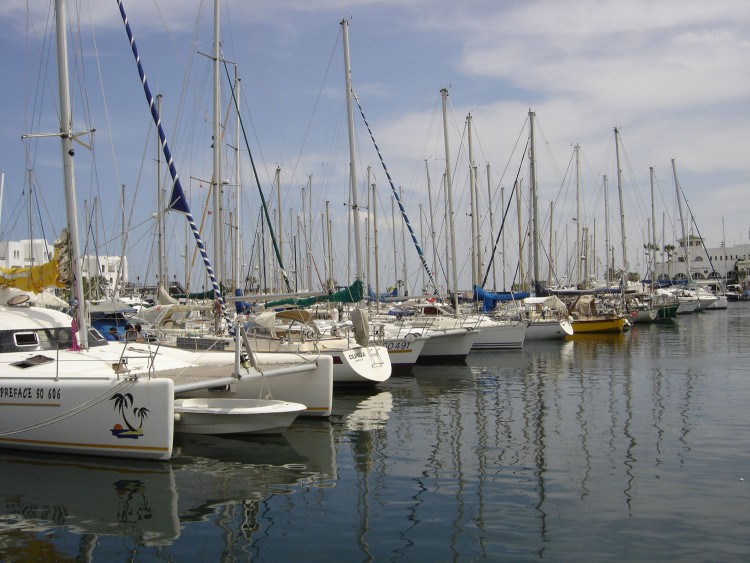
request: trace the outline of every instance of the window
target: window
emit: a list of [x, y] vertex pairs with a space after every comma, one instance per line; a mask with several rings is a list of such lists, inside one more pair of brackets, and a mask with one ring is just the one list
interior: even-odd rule
[[37, 346], [39, 343], [38, 338], [36, 332], [20, 332], [14, 334], [16, 346], [22, 347], [27, 346]]

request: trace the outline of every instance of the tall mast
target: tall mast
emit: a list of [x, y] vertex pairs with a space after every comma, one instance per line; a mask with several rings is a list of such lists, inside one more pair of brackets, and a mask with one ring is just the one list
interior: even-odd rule
[[366, 218], [365, 253], [366, 259], [365, 272], [365, 276], [368, 281], [368, 285], [371, 278], [370, 244], [370, 218], [372, 206], [370, 186], [371, 182], [371, 166], [367, 166], [366, 180], [367, 208]]
[[455, 232], [452, 189], [451, 164], [447, 117], [447, 107], [448, 89], [441, 88], [443, 118], [446, 167], [446, 191], [449, 233], [451, 276], [451, 293], [454, 310], [454, 316], [458, 317], [458, 303], [457, 272], [455, 242]]
[[362, 270], [362, 264], [360, 244], [360, 232], [357, 190], [356, 161], [356, 154], [354, 128], [352, 94], [348, 29], [348, 22], [343, 19], [341, 23], [343, 30], [343, 42], [345, 73], [348, 128], [350, 160], [350, 172], [349, 176], [352, 213], [352, 218], [354, 225], [355, 260], [356, 268], [356, 279], [363, 281]]
[[603, 183], [605, 215], [605, 250], [606, 248], [605, 257], [606, 257], [605, 264], [605, 278], [608, 285], [610, 281], [610, 272], [612, 265], [610, 262], [610, 247], [609, 224], [608, 186], [608, 179], [606, 173], [603, 177]]
[[576, 282], [581, 283], [581, 267], [582, 255], [581, 234], [580, 211], [580, 145], [576, 144], [574, 148], [576, 163], [576, 241], [575, 245], [576, 265]]
[[516, 202], [517, 222], [518, 236], [519, 276], [519, 289], [524, 290], [524, 272], [523, 247], [524, 231], [522, 227], [523, 222], [522, 215], [522, 210], [520, 192], [521, 189], [519, 180], [515, 181], [514, 191], [516, 195]]
[[469, 178], [471, 225], [471, 265], [472, 279], [471, 281], [472, 287], [481, 283], [479, 267], [479, 255], [477, 221], [476, 186], [475, 187], [476, 180], [474, 170], [473, 148], [472, 137], [472, 117], [470, 113], [466, 117], [468, 144], [469, 170]]
[[656, 224], [654, 198], [654, 169], [652, 165], [649, 169], [650, 185], [651, 207], [651, 242], [649, 254], [651, 262], [651, 272], [652, 286], [654, 281], [656, 258]]
[[[240, 146], [240, 133], [241, 127], [239, 109], [236, 107], [235, 116], [235, 210], [235, 222], [233, 234], [234, 240], [234, 270], [235, 274], [233, 282], [235, 291], [241, 287], [244, 289], [244, 285], [241, 281], [243, 273], [242, 262], [242, 254], [241, 221], [242, 216], [241, 205], [241, 169]], [[239, 101], [241, 98], [241, 81], [237, 75], [237, 68], [235, 65], [235, 99]]]
[[215, 270], [220, 285], [224, 279], [223, 235], [221, 211], [222, 193], [221, 168], [221, 137], [220, 125], [221, 121], [220, 102], [220, 17], [219, 0], [214, 0], [214, 33], [213, 56], [213, 173], [212, 177], [213, 187], [213, 239]]
[[532, 197], [532, 241], [533, 263], [533, 277], [534, 291], [536, 291], [536, 286], [539, 281], [539, 244], [538, 221], [538, 201], [536, 171], [536, 162], [534, 136], [534, 130], [535, 112], [529, 110], [530, 134], [530, 190]]
[[60, 133], [62, 153], [67, 220], [71, 246], [71, 257], [73, 268], [73, 289], [77, 304], [76, 311], [79, 335], [79, 341], [84, 348], [88, 345], [88, 331], [82, 280], [80, 274], [81, 260], [79, 230], [77, 214], [77, 203], [74, 170], [74, 156], [72, 118], [70, 105], [68, 62], [67, 55], [66, 16], [65, 0], [55, 0], [57, 47], [58, 83], [60, 110]]
[[[494, 226], [494, 218], [492, 202], [491, 183], [491, 170], [490, 165], [488, 162], [486, 166], [487, 182], [487, 199], [489, 211], [489, 221], [490, 233], [489, 244], [491, 245], [495, 239]], [[497, 290], [496, 266], [496, 262], [491, 255], [493, 286], [493, 290]], [[502, 251], [501, 249], [503, 260], [503, 272], [504, 274], [505, 262], [505, 241], [504, 236], [505, 232], [503, 229]], [[504, 210], [504, 189], [501, 187], [501, 209]]]
[[550, 217], [549, 240], [549, 250], [548, 273], [548, 287], [551, 287], [553, 278], [553, 269], [554, 265], [553, 260], [554, 253], [553, 246], [553, 203], [554, 202], [550, 201]]
[[618, 128], [614, 128], [615, 138], [615, 149], [616, 153], [617, 175], [619, 202], [621, 233], [622, 237], [621, 237], [623, 268], [624, 274], [626, 277], [629, 269], [628, 264], [626, 246], [626, 241], [625, 220], [623, 200], [622, 172], [620, 163], [619, 140], [619, 132]]
[[376, 313], [379, 313], [379, 297], [380, 293], [379, 278], [379, 263], [378, 234], [376, 192], [376, 185], [374, 182], [371, 187], [372, 189], [373, 213], [373, 227], [374, 249], [374, 267], [376, 303]]
[[671, 159], [678, 206], [679, 211], [683, 244], [684, 258], [686, 266], [686, 272], [689, 286], [691, 280], [690, 263], [689, 242], [687, 236], [681, 201], [681, 188], [679, 184], [676, 167], [675, 159]]
[[[166, 285], [165, 281], [166, 277], [165, 242], [164, 206], [166, 195], [165, 191], [161, 185], [161, 156], [162, 148], [157, 133], [156, 183], [157, 205], [157, 267], [159, 287], [166, 289]], [[157, 113], [161, 114], [161, 109], [162, 95], [157, 93], [156, 100]], [[159, 292], [157, 292], [157, 302], [158, 300]]]
[[[438, 264], [437, 257], [438, 248], [436, 238], [436, 233], [434, 225], [435, 211], [433, 204], [431, 181], [427, 159], [425, 159], [425, 163], [428, 195], [429, 213], [430, 222], [429, 226], [432, 245], [433, 263], [433, 277], [434, 275]], [[437, 288], [435, 288], [436, 292]]]
[[[277, 165], [275, 173], [275, 183], [274, 181], [277, 197], [277, 237], [279, 249], [280, 262], [283, 264], [283, 237], [282, 233], [283, 229], [282, 218], [282, 210], [281, 203], [282, 205], [280, 182], [280, 166]], [[279, 283], [278, 288], [283, 288], [283, 275], [280, 271], [279, 274], [273, 276], [274, 284]]]

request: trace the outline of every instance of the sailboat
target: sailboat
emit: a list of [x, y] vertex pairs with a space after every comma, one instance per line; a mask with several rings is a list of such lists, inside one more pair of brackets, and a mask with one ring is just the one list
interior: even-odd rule
[[[302, 406], [302, 414], [330, 416], [332, 404], [333, 360], [320, 354], [308, 355], [291, 354], [267, 355], [262, 358], [251, 350], [246, 334], [238, 321], [235, 327], [234, 349], [227, 351], [190, 351], [163, 346], [157, 349], [167, 355], [193, 354], [196, 369], [173, 371], [167, 375], [175, 380], [175, 393], [182, 399], [214, 399], [216, 404], [202, 403], [207, 419], [213, 418], [215, 408], [225, 409], [229, 419], [237, 418], [229, 410], [239, 407], [235, 401], [230, 408], [225, 399], [246, 400], [258, 409], [248, 413], [263, 416], [267, 414], [257, 400], [261, 396], [265, 401], [282, 400]], [[120, 12], [136, 63], [152, 117], [157, 127], [160, 144], [174, 185], [168, 208], [184, 214], [191, 229], [213, 288], [214, 295], [221, 309], [226, 312], [220, 288], [183, 190], [166, 138], [157, 107], [151, 93], [130, 26], [122, 2], [118, 1]], [[214, 1], [214, 114], [214, 127], [218, 128], [218, 89], [219, 39], [218, 34], [219, 4], [218, 0]], [[218, 142], [214, 142], [214, 181], [219, 185], [220, 170]], [[197, 402], [190, 402], [190, 417], [195, 419]], [[153, 349], [149, 344], [142, 344], [140, 349]], [[224, 338], [214, 338], [215, 343], [223, 342]], [[179, 409], [187, 410], [183, 401]], [[215, 128], [215, 139], [219, 138]]]
[[0, 379], [0, 447], [30, 450], [165, 460], [172, 455], [174, 383], [170, 380], [151, 377], [152, 373], [124, 373], [131, 357], [123, 350], [110, 350], [107, 341], [94, 329], [88, 330], [85, 320], [80, 270], [73, 159], [73, 142], [78, 136], [72, 129], [68, 75], [65, 0], [56, 0], [55, 5], [61, 143], [69, 242], [63, 242], [78, 303], [78, 316], [74, 323], [65, 313], [28, 306], [23, 295], [14, 295], [6, 286], [0, 293], [0, 354], [3, 363]]

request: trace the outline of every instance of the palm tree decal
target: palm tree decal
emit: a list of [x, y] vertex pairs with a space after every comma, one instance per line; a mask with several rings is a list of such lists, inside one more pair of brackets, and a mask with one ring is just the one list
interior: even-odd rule
[[138, 408], [134, 409], [134, 413], [140, 420], [140, 424], [139, 429], [141, 429], [143, 425], [143, 421], [147, 418], [148, 414], [150, 411], [145, 407], [140, 407], [142, 408]]
[[134, 409], [134, 413], [141, 421], [141, 426], [136, 428], [127, 420], [126, 413], [134, 401], [132, 394], [128, 393], [124, 394], [117, 393], [109, 399], [114, 401], [114, 407], [121, 415], [126, 428], [118, 423], [111, 430], [112, 434], [119, 438], [127, 438], [136, 439], [143, 434], [142, 428], [143, 420], [147, 417], [148, 409], [144, 407]]

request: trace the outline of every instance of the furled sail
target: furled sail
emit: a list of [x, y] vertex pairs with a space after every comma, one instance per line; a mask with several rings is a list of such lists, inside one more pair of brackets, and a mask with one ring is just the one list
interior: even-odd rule
[[59, 239], [55, 244], [53, 257], [50, 261], [36, 266], [22, 267], [0, 268], [0, 286], [10, 287], [29, 292], [40, 293], [46, 288], [62, 288], [67, 287], [70, 279], [70, 267], [69, 236], [66, 228]]
[[339, 291], [320, 296], [316, 296], [305, 298], [291, 298], [283, 299], [266, 303], [264, 307], [269, 308], [288, 305], [292, 305], [298, 307], [308, 307], [315, 304], [328, 302], [337, 303], [357, 303], [363, 299], [364, 289], [364, 283], [360, 280], [355, 280], [350, 286]]

